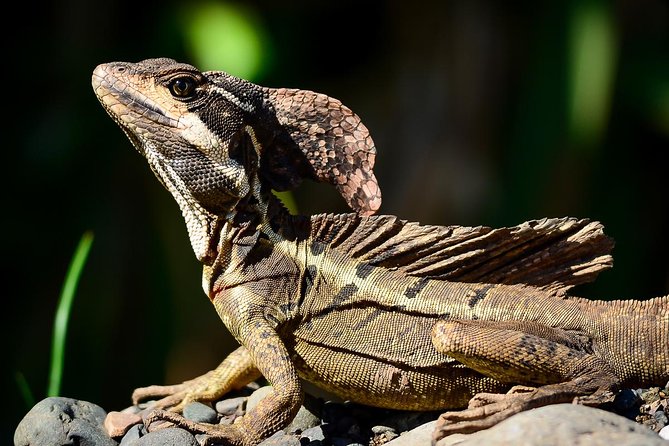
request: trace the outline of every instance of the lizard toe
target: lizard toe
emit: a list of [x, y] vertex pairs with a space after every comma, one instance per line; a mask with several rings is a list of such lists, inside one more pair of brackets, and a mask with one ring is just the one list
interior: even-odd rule
[[441, 439], [453, 434], [467, 434], [479, 431], [491, 427], [514, 414], [523, 410], [520, 406], [511, 404], [507, 402], [500, 402], [467, 409], [460, 411], [444, 412], [438, 419], [433, 434], [432, 441], [434, 445]]
[[235, 425], [226, 425], [212, 424], [192, 421], [175, 412], [163, 410], [152, 410], [144, 417], [144, 423], [149, 432], [170, 427], [178, 427], [189, 431], [194, 434], [204, 434], [203, 445], [241, 445], [245, 446], [259, 443], [257, 439], [253, 439], [246, 435], [240, 427]]

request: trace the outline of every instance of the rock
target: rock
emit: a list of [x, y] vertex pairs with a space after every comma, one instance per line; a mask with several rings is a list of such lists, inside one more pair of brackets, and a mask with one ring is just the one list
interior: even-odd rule
[[395, 432], [401, 433], [410, 431], [429, 422], [436, 420], [442, 412], [440, 411], [414, 412], [408, 411], [392, 412], [389, 416], [383, 418], [381, 425], [382, 424], [393, 428]]
[[309, 395], [305, 395], [303, 404], [294, 418], [291, 423], [283, 430], [288, 433], [301, 432], [320, 424], [321, 422], [322, 401], [319, 400]]
[[109, 436], [113, 438], [118, 438], [124, 436], [131, 426], [142, 423], [142, 417], [136, 413], [120, 412], [112, 411], [107, 414], [104, 422], [104, 426]]
[[301, 446], [300, 439], [296, 436], [287, 434], [283, 431], [279, 431], [265, 440], [258, 444], [258, 446]]
[[521, 446], [539, 446], [584, 445], [593, 446], [626, 445], [666, 446], [665, 442], [650, 429], [618, 415], [599, 409], [573, 404], [556, 404], [522, 412], [486, 430], [467, 435], [451, 435], [439, 441], [437, 446], [471, 446], [484, 444], [488, 446], [516, 445]]
[[137, 414], [141, 414], [142, 410], [139, 405], [135, 405], [124, 408], [123, 410], [121, 410], [122, 413]]
[[143, 425], [136, 424], [130, 427], [130, 428], [120, 441], [119, 446], [127, 446], [133, 441], [138, 439], [147, 432], [143, 429]]
[[14, 434], [14, 446], [21, 446], [35, 445], [44, 446], [60, 446], [66, 444], [76, 444], [80, 446], [116, 446], [116, 442], [109, 437], [103, 426], [106, 414], [102, 408], [92, 403], [68, 398], [56, 397], [48, 397], [39, 402], [26, 414], [17, 427]]
[[127, 446], [199, 446], [199, 444], [194, 436], [189, 432], [180, 428], [169, 428], [151, 432], [137, 439], [128, 442]]
[[231, 415], [240, 415], [242, 412], [247, 399], [247, 397], [238, 397], [234, 398], [231, 398], [219, 401], [215, 404], [215, 408], [218, 413], [224, 416]]
[[387, 446], [403, 446], [426, 445], [431, 445], [432, 434], [435, 428], [436, 420], [424, 424], [409, 431], [403, 433], [398, 437], [386, 443]]
[[246, 412], [250, 411], [266, 396], [273, 391], [273, 386], [263, 386], [258, 389], [251, 394], [248, 398], [246, 408]]
[[325, 437], [322, 426], [314, 426], [303, 431], [300, 438], [306, 439], [310, 442], [319, 441], [321, 442], [325, 440]]
[[391, 427], [380, 425], [372, 426], [371, 430], [374, 435], [372, 442], [374, 444], [385, 444], [390, 441], [398, 437], [398, 435], [395, 430]]
[[320, 423], [320, 419], [318, 415], [312, 412], [304, 406], [301, 406], [298, 412], [295, 417], [291, 422], [288, 427], [284, 429], [285, 432], [290, 433], [301, 432], [308, 429], [318, 425]]
[[669, 426], [666, 426], [662, 428], [659, 433], [659, 437], [665, 440], [669, 440]]
[[211, 407], [200, 402], [191, 402], [185, 406], [183, 410], [183, 417], [192, 421], [207, 423], [213, 424], [217, 422], [217, 412]]
[[380, 425], [376, 425], [378, 426], [373, 426], [371, 429], [374, 434], [381, 434], [389, 432], [395, 432], [395, 430], [391, 427]]

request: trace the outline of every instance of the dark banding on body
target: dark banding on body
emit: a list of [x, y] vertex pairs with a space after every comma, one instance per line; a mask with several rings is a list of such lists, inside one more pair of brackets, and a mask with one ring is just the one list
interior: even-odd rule
[[488, 292], [495, 284], [488, 284], [475, 290], [472, 294], [467, 304], [469, 308], [472, 308], [478, 303], [485, 298]]
[[404, 291], [404, 296], [410, 299], [414, 298], [426, 287], [430, 280], [426, 278], [420, 278], [406, 288], [405, 293]]
[[366, 279], [372, 272], [374, 268], [375, 267], [365, 262], [360, 262], [356, 267], [355, 271], [356, 277], [357, 277], [361, 279]]

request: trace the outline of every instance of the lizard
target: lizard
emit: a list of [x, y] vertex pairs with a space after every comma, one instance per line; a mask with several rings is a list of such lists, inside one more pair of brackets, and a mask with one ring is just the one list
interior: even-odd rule
[[[377, 152], [369, 132], [356, 114], [336, 99], [307, 90], [263, 87], [220, 71], [201, 71], [188, 64], [162, 57], [134, 63], [117, 61], [96, 66], [91, 81], [97, 98], [176, 201], [182, 213], [195, 256], [203, 264], [202, 287], [220, 317], [240, 345], [215, 369], [183, 384], [141, 387], [133, 392], [133, 402], [155, 399], [145, 422], [166, 421], [206, 436], [208, 444], [254, 445], [288, 425], [302, 403], [302, 380], [348, 400], [377, 407], [411, 410], [445, 410], [438, 421], [432, 442], [450, 434], [484, 429], [520, 411], [553, 403], [576, 401], [595, 405], [609, 400], [619, 387], [669, 380], [669, 295], [643, 300], [596, 301], [570, 295], [569, 290], [612, 266], [612, 242], [599, 222], [569, 217], [528, 221], [514, 227], [500, 228], [426, 225], [380, 214], [381, 194], [373, 169]], [[179, 412], [191, 401], [212, 401], [263, 376], [274, 388], [254, 409], [227, 426], [188, 421]], [[291, 215], [272, 191], [294, 190], [305, 178], [334, 185], [353, 212], [341, 214]]]

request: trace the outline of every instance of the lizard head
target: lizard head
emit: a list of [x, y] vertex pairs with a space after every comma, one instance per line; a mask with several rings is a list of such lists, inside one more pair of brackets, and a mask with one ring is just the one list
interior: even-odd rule
[[94, 70], [92, 82], [96, 95], [106, 110], [122, 129], [140, 153], [145, 156], [155, 174], [180, 203], [189, 206], [200, 206], [209, 213], [220, 214], [231, 210], [238, 200], [248, 194], [250, 189], [241, 160], [234, 157], [244, 122], [243, 112], [239, 104], [229, 104], [235, 96], [224, 97], [224, 92], [211, 91], [216, 88], [194, 67], [167, 59], [150, 59], [137, 63], [118, 62], [100, 65]]
[[261, 199], [267, 190], [292, 190], [305, 178], [333, 184], [352, 208], [362, 214], [373, 214], [381, 204], [380, 191], [372, 170], [375, 156], [375, 149], [369, 133], [357, 116], [337, 100], [321, 94], [300, 90], [264, 88], [220, 71], [201, 72], [192, 66], [164, 58], [144, 60], [138, 63], [117, 62], [99, 65], [93, 72], [92, 82], [95, 93], [103, 106], [149, 163], [157, 177], [176, 199], [186, 220], [192, 245], [201, 260], [213, 254], [210, 246], [217, 220], [223, 219], [249, 196]]

